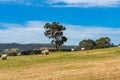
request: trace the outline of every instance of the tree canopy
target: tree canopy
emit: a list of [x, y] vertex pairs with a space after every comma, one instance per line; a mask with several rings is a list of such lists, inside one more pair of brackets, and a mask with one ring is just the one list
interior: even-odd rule
[[63, 31], [67, 29], [66, 28], [58, 23], [59, 22], [54, 22], [52, 23], [47, 23], [44, 25], [45, 31], [44, 33], [46, 37], [51, 38], [49, 39], [53, 39], [51, 42], [52, 46], [53, 44], [57, 50], [58, 50], [61, 45], [65, 43], [64, 42], [68, 41], [67, 40], [67, 36], [66, 38], [63, 34]]
[[106, 37], [102, 37], [100, 38], [95, 41], [97, 49], [98, 48], [105, 48], [110, 47], [111, 42], [110, 44], [111, 41], [110, 38]]
[[82, 47], [86, 49], [100, 48], [107, 48], [111, 46], [111, 41], [109, 37], [102, 37], [98, 39], [94, 41], [95, 40], [87, 39], [88, 40], [85, 39], [81, 41], [80, 41], [79, 45], [81, 49]]
[[81, 49], [82, 48], [89, 49], [93, 49], [95, 47], [95, 43], [94, 40], [88, 39], [87, 41], [86, 39], [84, 40], [79, 43]]

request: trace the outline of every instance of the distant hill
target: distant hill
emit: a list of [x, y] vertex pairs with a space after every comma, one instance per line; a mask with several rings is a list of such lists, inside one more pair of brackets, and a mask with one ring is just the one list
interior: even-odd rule
[[[21, 51], [25, 51], [35, 49], [40, 49], [42, 47], [53, 48], [55, 47], [50, 44], [39, 44], [33, 43], [29, 44], [25, 44], [11, 43], [0, 43], [0, 52], [4, 49], [18, 48], [23, 50]], [[75, 46], [70, 46], [64, 45], [59, 48], [61, 49], [70, 49], [74, 47]]]

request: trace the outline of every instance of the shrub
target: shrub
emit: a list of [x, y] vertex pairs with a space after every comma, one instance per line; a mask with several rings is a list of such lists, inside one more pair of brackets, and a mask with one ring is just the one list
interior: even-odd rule
[[11, 52], [13, 53], [8, 53], [8, 56], [17, 56], [17, 53], [15, 52]]
[[21, 55], [29, 55], [38, 54], [42, 54], [40, 50], [27, 50], [29, 51], [25, 51], [21, 52]]
[[21, 51], [21, 55], [30, 55], [30, 53], [26, 51], [22, 52]]
[[49, 52], [56, 52], [58, 50], [56, 49], [52, 48], [47, 50], [51, 51]]
[[41, 54], [43, 53], [39, 50], [35, 50], [34, 52], [33, 50], [33, 54]]

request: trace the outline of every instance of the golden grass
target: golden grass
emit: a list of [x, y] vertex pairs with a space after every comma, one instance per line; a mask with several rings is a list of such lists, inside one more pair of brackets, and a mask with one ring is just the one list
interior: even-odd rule
[[[120, 80], [120, 55], [118, 54], [120, 50], [118, 49], [120, 48], [110, 48], [112, 49], [95, 50], [85, 51], [81, 51], [66, 53], [63, 52], [55, 53], [45, 56], [44, 55], [40, 55], [34, 56], [36, 55], [30, 56], [10, 57], [5, 61], [0, 61], [1, 64], [6, 63], [8, 63], [3, 66], [4, 65], [0, 65], [0, 80]], [[82, 56], [83, 58], [87, 56], [91, 56], [91, 55], [95, 57], [100, 55], [100, 59], [99, 57], [95, 58], [92, 57], [88, 59], [78, 59], [80, 58], [75, 59], [71, 59], [70, 55], [71, 56]], [[62, 57], [62, 60], [60, 60], [61, 58], [60, 56], [68, 56], [70, 57], [65, 57], [68, 59], [66, 59], [63, 57]], [[44, 60], [43, 62], [39, 61], [39, 60], [39, 58], [43, 58], [40, 60]], [[101, 55], [103, 55], [106, 57], [101, 57]], [[14, 65], [18, 63], [20, 65]], [[52, 58], [57, 60], [50, 60], [53, 59]], [[21, 59], [23, 62], [23, 63], [20, 61]], [[10, 63], [12, 65], [7, 65]], [[51, 58], [49, 59], [47, 58]], [[45, 60], [47, 59], [49, 60]], [[59, 59], [56, 59], [57, 58]]]

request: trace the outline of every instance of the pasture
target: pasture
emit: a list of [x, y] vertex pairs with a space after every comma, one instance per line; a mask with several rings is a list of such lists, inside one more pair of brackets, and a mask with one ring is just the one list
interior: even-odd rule
[[120, 48], [107, 48], [105, 49], [99, 49], [82, 51], [68, 52], [55, 52], [51, 53], [48, 55], [39, 55], [21, 56], [16, 56], [8, 57], [7, 60], [4, 60], [0, 59], [0, 80], [120, 80]]

